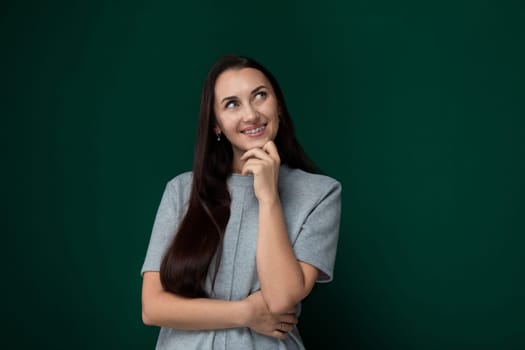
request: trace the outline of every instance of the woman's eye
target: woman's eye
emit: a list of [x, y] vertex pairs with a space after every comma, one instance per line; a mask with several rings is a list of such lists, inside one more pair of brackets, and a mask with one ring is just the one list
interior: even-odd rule
[[237, 102], [233, 101], [229, 101], [231, 102], [227, 102], [225, 106], [225, 108], [230, 109], [228, 108], [233, 108], [237, 106]]
[[259, 91], [261, 92], [256, 93], [255, 97], [258, 99], [261, 99], [266, 97], [267, 95], [267, 93], [263, 91]]

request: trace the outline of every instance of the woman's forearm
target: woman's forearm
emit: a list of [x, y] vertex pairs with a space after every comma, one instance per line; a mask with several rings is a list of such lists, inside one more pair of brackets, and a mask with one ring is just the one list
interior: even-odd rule
[[245, 327], [248, 322], [248, 305], [243, 301], [230, 301], [201, 298], [190, 299], [181, 297], [163, 290], [157, 272], [146, 272], [144, 275], [142, 295], [142, 317], [145, 324], [179, 329], [182, 330], [201, 330], [224, 329], [241, 327]]
[[259, 228], [257, 244], [256, 258], [257, 270], [262, 292], [265, 300], [270, 310], [276, 313], [280, 313], [301, 301], [310, 291], [311, 287], [311, 283], [307, 283], [301, 266], [296, 257], [289, 239], [281, 205], [278, 197], [276, 200], [268, 202], [259, 202]]

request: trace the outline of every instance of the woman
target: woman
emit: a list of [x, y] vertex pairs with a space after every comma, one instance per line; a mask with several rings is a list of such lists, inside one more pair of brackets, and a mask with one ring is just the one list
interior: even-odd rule
[[157, 349], [304, 349], [297, 327], [300, 302], [309, 294], [315, 282], [331, 280], [336, 250], [340, 216], [340, 183], [326, 176], [318, 175], [297, 141], [281, 89], [272, 74], [251, 58], [228, 55], [219, 59], [211, 69], [203, 86], [194, 158], [193, 171], [179, 175], [168, 183], [158, 210], [143, 268], [142, 315], [144, 324], [162, 326], [157, 343]]

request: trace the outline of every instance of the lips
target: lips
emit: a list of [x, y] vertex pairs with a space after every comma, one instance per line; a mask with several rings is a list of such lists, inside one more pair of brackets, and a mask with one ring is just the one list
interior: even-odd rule
[[241, 131], [241, 133], [245, 134], [246, 135], [256, 135], [261, 133], [265, 130], [266, 126], [266, 124], [258, 127], [252, 127]]

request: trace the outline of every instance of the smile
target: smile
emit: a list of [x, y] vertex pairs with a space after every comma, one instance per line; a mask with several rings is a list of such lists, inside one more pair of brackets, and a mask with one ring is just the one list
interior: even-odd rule
[[261, 133], [265, 130], [266, 126], [267, 125], [264, 125], [253, 129], [245, 130], [244, 130], [240, 132], [247, 135], [256, 135]]

